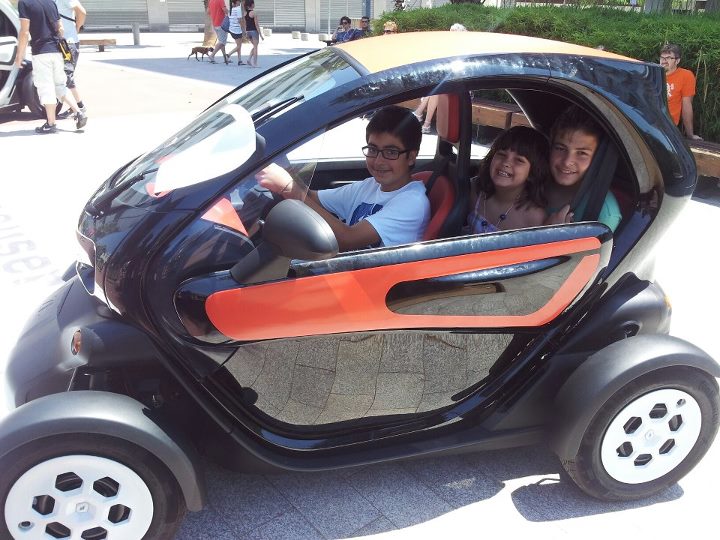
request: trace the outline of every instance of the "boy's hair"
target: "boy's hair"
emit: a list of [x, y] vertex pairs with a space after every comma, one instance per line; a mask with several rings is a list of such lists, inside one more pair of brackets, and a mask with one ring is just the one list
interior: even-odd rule
[[374, 133], [388, 133], [400, 139], [406, 149], [419, 151], [422, 135], [422, 128], [420, 122], [414, 114], [408, 109], [398, 106], [393, 105], [384, 107], [375, 112], [372, 117], [366, 128], [366, 143], [369, 139], [369, 136]]
[[340, 19], [340, 23], [341, 25], [346, 22], [349, 23], [351, 23], [351, 19], [347, 16], [342, 16]]
[[678, 59], [681, 58], [681, 50], [680, 46], [675, 44], [667, 43], [662, 47], [660, 51], [660, 56], [664, 53], [669, 53]]
[[581, 131], [596, 138], [599, 142], [604, 134], [603, 130], [597, 122], [588, 114], [582, 109], [576, 105], [571, 105], [558, 116], [553, 125], [550, 132], [550, 137], [551, 143], [554, 143], [557, 137], [562, 133], [569, 131]]
[[547, 203], [544, 196], [544, 186], [549, 176], [549, 145], [545, 136], [535, 129], [523, 126], [514, 126], [502, 132], [494, 141], [488, 153], [483, 160], [480, 173], [478, 177], [479, 183], [479, 188], [489, 198], [495, 191], [495, 187], [490, 176], [490, 164], [496, 153], [501, 150], [511, 150], [527, 158], [530, 164], [530, 170], [523, 193], [515, 206], [519, 207], [532, 203], [538, 206], [546, 206]]

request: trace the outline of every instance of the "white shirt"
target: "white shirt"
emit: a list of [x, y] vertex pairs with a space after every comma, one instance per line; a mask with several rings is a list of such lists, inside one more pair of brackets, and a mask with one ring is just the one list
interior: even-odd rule
[[238, 19], [242, 17], [242, 9], [239, 5], [234, 7], [233, 7], [229, 17], [230, 23], [229, 28], [229, 32], [236, 34], [242, 33], [242, 28]]
[[[78, 43], [79, 39], [74, 20], [75, 20], [74, 8], [79, 5], [79, 0], [54, 0], [57, 6], [63, 26], [64, 36], [67, 42], [72, 43]], [[72, 21], [66, 19], [63, 17], [69, 17]]]
[[347, 225], [352, 225], [365, 218], [373, 227], [380, 237], [383, 247], [412, 243], [421, 240], [430, 218], [430, 205], [423, 182], [413, 180], [398, 190], [387, 192], [382, 191], [380, 184], [372, 177], [339, 188], [318, 191], [318, 198], [323, 207], [334, 214]]

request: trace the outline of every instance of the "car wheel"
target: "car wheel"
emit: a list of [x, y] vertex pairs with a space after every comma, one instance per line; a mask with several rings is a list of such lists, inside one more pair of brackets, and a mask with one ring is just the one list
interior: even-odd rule
[[668, 487], [678, 481], [694, 467], [709, 449], [718, 430], [717, 422], [720, 406], [717, 383], [710, 376], [689, 368], [670, 368], [650, 373], [628, 384], [613, 395], [593, 418], [583, 436], [576, 456], [560, 456], [564, 468], [575, 483], [586, 493], [603, 500], [631, 500], [647, 497]]
[[43, 105], [40, 103], [40, 99], [36, 88], [33, 83], [32, 73], [28, 73], [23, 79], [22, 84], [22, 104], [28, 107], [31, 113], [36, 116], [44, 118], [46, 114]]
[[185, 505], [176, 482], [166, 467], [147, 451], [124, 440], [106, 436], [67, 434], [33, 441], [9, 453], [0, 460], [0, 468], [3, 472], [3, 485], [0, 489], [4, 520], [0, 521], [0, 537], [20, 539], [41, 538], [82, 538], [88, 540], [111, 538], [122, 538], [126, 540], [155, 539], [172, 539], [185, 513]]

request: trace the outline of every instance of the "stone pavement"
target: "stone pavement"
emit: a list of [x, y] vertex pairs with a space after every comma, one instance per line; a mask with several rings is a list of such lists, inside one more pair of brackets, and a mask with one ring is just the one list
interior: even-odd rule
[[[539, 538], [591, 538], [646, 537], [659, 539], [684, 537], [705, 538], [716, 537], [717, 492], [713, 480], [720, 478], [720, 443], [716, 442], [708, 457], [680, 483], [653, 498], [633, 503], [602, 503], [588, 498], [560, 475], [560, 464], [546, 448], [534, 447], [378, 465], [316, 474], [238, 474], [207, 463], [209, 505], [204, 511], [188, 515], [177, 538], [182, 540], [375, 538], [400, 539], [433, 538], [471, 538], [500, 534], [515, 538], [524, 534]], [[0, 320], [4, 339], [0, 344], [1, 364], [25, 318], [58, 283], [59, 276], [75, 258], [74, 226], [82, 205], [98, 184], [119, 166], [168, 137], [215, 100], [259, 71], [246, 67], [185, 60], [192, 46], [201, 43], [201, 34], [141, 34], [141, 47], [133, 47], [131, 34], [112, 34], [119, 44], [103, 53], [83, 47], [77, 79], [91, 115], [84, 133], [75, 133], [69, 120], [61, 126], [65, 131], [55, 136], [36, 136], [31, 130], [41, 122], [27, 116], [0, 115]], [[657, 274], [674, 306], [673, 334], [687, 338], [720, 359], [716, 325], [720, 292], [715, 282], [719, 255], [704, 231], [715, 231], [720, 223], [719, 190], [705, 182], [700, 200], [692, 202], [658, 249]], [[261, 65], [269, 66], [307, 50], [310, 44], [275, 34], [261, 44]], [[12, 251], [9, 242], [24, 242], [22, 252]]]

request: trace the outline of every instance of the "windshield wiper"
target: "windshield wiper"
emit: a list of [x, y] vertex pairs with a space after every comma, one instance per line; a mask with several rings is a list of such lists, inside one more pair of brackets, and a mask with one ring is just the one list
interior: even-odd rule
[[275, 102], [270, 101], [260, 109], [252, 113], [252, 120], [256, 123], [281, 110], [305, 98], [303, 94], [289, 98]]
[[128, 180], [121, 181], [101, 195], [97, 197], [94, 201], [90, 201], [86, 204], [85, 209], [89, 214], [95, 217], [99, 216], [105, 209], [107, 203], [123, 190], [126, 185], [142, 180], [147, 175], [158, 171], [159, 167], [149, 169], [136, 175]]

